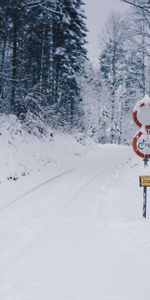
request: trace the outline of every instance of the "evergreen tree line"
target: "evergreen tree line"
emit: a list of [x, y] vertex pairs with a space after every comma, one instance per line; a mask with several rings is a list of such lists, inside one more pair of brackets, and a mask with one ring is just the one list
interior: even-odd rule
[[87, 58], [87, 52], [85, 48], [86, 28], [85, 23], [85, 19], [82, 0], [0, 0], [0, 113], [14, 114], [23, 122], [27, 122], [30, 129], [34, 122], [45, 122], [55, 127], [60, 126], [70, 128], [77, 125], [82, 114], [80, 88], [78, 82], [78, 74], [82, 74], [84, 62]]

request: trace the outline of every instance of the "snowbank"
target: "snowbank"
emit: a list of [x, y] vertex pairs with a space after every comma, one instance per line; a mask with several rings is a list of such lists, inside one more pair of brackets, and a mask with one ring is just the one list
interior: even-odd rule
[[48, 127], [46, 131], [46, 135], [41, 136], [41, 137], [34, 135], [29, 134], [14, 115], [1, 115], [0, 118], [0, 174], [0, 182], [7, 180], [16, 180], [33, 172], [39, 171], [49, 164], [51, 166], [55, 164], [59, 165], [66, 164], [66, 162], [68, 166], [68, 160], [70, 160], [70, 165], [74, 161], [75, 163], [75, 159], [72, 160], [73, 156], [79, 159], [79, 157], [85, 155], [88, 151], [94, 147], [97, 147], [97, 145], [89, 139], [85, 139], [84, 135], [75, 133], [71, 136], [63, 133], [54, 132]]

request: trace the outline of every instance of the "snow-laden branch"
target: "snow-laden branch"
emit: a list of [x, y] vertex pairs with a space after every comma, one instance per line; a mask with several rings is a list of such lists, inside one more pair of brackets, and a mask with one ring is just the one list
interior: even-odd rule
[[53, 13], [60, 15], [61, 15], [63, 14], [55, 10], [49, 8], [41, 4], [39, 4], [41, 7], [50, 12]]
[[143, 6], [134, 2], [132, 2], [129, 0], [121, 0], [121, 2], [123, 2], [133, 6], [137, 8], [139, 8], [144, 11], [150, 14], [150, 6], [145, 5]]
[[55, 1], [47, 1], [43, 0], [45, 1], [39, 0], [41, 1], [35, 1], [28, 3], [25, 5], [23, 6], [25, 7], [29, 7], [31, 8], [39, 6], [43, 8], [43, 9], [52, 13], [59, 14], [57, 15], [61, 15], [63, 14], [57, 11], [52, 8], [44, 6], [46, 5], [44, 4], [50, 3], [52, 5], [56, 4], [57, 1], [53, 2]]

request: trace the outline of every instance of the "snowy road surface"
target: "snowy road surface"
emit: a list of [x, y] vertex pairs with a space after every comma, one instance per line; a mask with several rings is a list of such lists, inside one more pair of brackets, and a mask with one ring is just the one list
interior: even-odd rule
[[0, 188], [1, 195], [0, 207], [0, 300], [144, 300], [150, 300], [150, 221], [142, 219], [142, 191], [138, 183], [138, 177], [143, 171], [141, 162], [132, 152], [130, 148], [113, 146], [101, 146], [99, 151], [94, 151], [80, 159], [78, 163], [70, 164], [63, 168], [44, 169], [41, 173], [30, 176], [16, 183], [2, 184]]

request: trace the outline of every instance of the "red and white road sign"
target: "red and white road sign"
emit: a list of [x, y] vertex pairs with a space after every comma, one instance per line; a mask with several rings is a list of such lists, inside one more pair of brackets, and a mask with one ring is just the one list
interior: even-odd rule
[[133, 141], [132, 146], [133, 144], [133, 148], [136, 154], [142, 158], [146, 158], [149, 159], [150, 157], [150, 134], [146, 132], [144, 134], [141, 130], [134, 138]]
[[134, 121], [138, 127], [142, 128], [141, 129], [136, 135], [133, 140], [133, 144], [132, 142], [133, 148], [134, 150], [137, 155], [143, 158], [150, 158], [150, 100], [149, 96], [146, 96], [136, 104], [134, 109], [133, 116]]
[[138, 102], [137, 103], [134, 108], [133, 116], [134, 122], [135, 122], [137, 126], [141, 128], [143, 125], [146, 129], [150, 129], [150, 100], [149, 96], [146, 95], [143, 99]]

